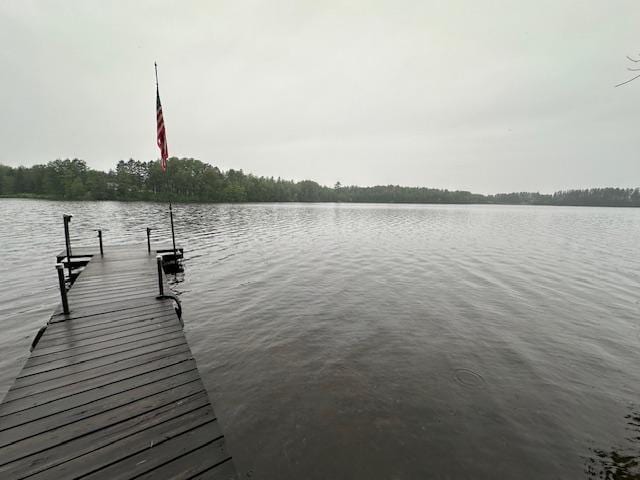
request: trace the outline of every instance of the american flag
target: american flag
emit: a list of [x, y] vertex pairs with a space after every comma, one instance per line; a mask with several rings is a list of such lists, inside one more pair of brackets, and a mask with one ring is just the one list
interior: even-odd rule
[[168, 151], [166, 136], [165, 126], [163, 118], [162, 108], [159, 94], [159, 90], [157, 87], [157, 99], [156, 103], [157, 115], [157, 143], [161, 153], [161, 168], [163, 172], [166, 172], [167, 167]]

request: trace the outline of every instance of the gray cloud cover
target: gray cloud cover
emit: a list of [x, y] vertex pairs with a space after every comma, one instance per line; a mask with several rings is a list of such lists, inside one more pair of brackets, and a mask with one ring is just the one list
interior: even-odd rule
[[43, 163], [56, 158], [79, 157], [95, 168], [107, 169], [120, 159], [157, 159], [155, 141], [153, 60], [158, 60], [170, 155], [195, 157], [224, 168], [240, 168], [257, 174], [298, 179], [310, 178], [326, 184], [397, 184], [469, 189], [478, 192], [525, 190], [540, 191], [589, 186], [638, 186], [640, 182], [640, 81], [616, 89], [612, 86], [630, 77], [626, 55], [640, 54], [640, 3], [633, 1], [431, 1], [289, 2], [5, 1], [0, 4], [0, 106], [0, 163], [11, 165]]

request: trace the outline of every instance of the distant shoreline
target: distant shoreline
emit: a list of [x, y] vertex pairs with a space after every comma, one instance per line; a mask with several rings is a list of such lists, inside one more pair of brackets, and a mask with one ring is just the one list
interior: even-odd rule
[[162, 171], [158, 161], [143, 162], [134, 160], [119, 161], [112, 170], [105, 172], [91, 169], [80, 159], [55, 160], [46, 164], [27, 167], [11, 167], [0, 164], [0, 198], [30, 198], [46, 200], [133, 201], [225, 204], [230, 203], [348, 203], [381, 204], [468, 205], [524, 205], [612, 207], [640, 207], [640, 188], [618, 188], [614, 187], [564, 190], [549, 194], [534, 192], [501, 193], [484, 195], [467, 191], [393, 185], [382, 185], [367, 187], [337, 183], [332, 187], [309, 180], [295, 181], [247, 174], [240, 170], [223, 171], [216, 167], [192, 158], [169, 158], [167, 172]]
[[[215, 201], [180, 200], [172, 202], [175, 204], [208, 204], [215, 205], [244, 204], [316, 204], [320, 203], [325, 204], [381, 205], [457, 205], [480, 206], [537, 206], [560, 207], [591, 207], [614, 208], [639, 208], [639, 205], [631, 205], [623, 204], [619, 205], [589, 204], [555, 204], [533, 203], [521, 203], [473, 202], [469, 203], [461, 202], [421, 202], [377, 201], [333, 201], [329, 200], [323, 201], [302, 201], [296, 200], [284, 201]], [[108, 202], [131, 203], [164, 203], [166, 200], [142, 199], [72, 199], [40, 195], [26, 194], [20, 194], [18, 195], [0, 195], [0, 200], [5, 199], [15, 199], [42, 200], [58, 202]]]

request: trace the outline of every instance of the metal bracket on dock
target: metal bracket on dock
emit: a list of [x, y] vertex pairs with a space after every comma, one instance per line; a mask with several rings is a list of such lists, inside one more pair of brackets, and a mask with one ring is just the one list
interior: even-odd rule
[[165, 294], [164, 291], [163, 264], [163, 255], [156, 255], [158, 278], [159, 293], [156, 299], [173, 299], [177, 306], [175, 310], [179, 320], [182, 326], [185, 327], [182, 319], [182, 306], [180, 301], [176, 295], [170, 294]]
[[180, 301], [177, 296], [176, 296], [172, 294], [164, 294], [156, 297], [156, 299], [170, 299], [175, 301], [176, 305], [175, 310], [179, 320], [182, 326], [184, 327], [184, 324], [182, 318], [182, 306]]
[[31, 352], [35, 349], [40, 339], [44, 333], [48, 325], [49, 324], [46, 324], [40, 328], [37, 333], [32, 342], [30, 349]]

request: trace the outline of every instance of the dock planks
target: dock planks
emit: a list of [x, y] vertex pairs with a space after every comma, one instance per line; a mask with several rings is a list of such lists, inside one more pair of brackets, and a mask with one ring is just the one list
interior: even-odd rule
[[[55, 311], [44, 333], [0, 406], [0, 479], [46, 479], [77, 478], [100, 479], [166, 478], [235, 479], [237, 475], [221, 430], [200, 377], [171, 299], [156, 299], [158, 284], [155, 254], [148, 255], [145, 248], [123, 247], [105, 247], [104, 257], [94, 255], [68, 293], [70, 313], [65, 316], [60, 307]], [[91, 254], [84, 249], [81, 255]]]

